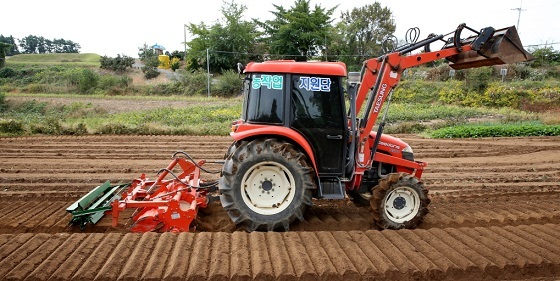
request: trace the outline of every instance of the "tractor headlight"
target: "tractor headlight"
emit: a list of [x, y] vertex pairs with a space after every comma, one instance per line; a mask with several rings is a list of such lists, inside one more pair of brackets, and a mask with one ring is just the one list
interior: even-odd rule
[[402, 158], [410, 161], [414, 161], [414, 156], [412, 148], [410, 146], [406, 146], [402, 151]]

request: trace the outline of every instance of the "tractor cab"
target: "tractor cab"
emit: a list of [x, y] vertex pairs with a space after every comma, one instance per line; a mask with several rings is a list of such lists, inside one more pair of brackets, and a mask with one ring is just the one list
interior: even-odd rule
[[343, 177], [346, 156], [347, 130], [347, 121], [343, 85], [343, 80], [346, 76], [346, 67], [343, 63], [321, 62], [270, 61], [262, 63], [249, 63], [245, 69], [246, 76], [243, 89], [244, 101], [241, 119], [244, 126], [256, 128], [267, 126], [283, 127], [283, 132], [289, 132], [284, 137], [293, 142], [302, 138], [306, 141], [310, 148], [319, 177]]

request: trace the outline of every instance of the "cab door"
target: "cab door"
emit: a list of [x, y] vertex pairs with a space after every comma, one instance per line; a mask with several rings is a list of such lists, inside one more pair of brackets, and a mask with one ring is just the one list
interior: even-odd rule
[[347, 136], [346, 135], [347, 126], [343, 94], [341, 83], [341, 77], [331, 76], [292, 75], [291, 79], [290, 116], [290, 127], [298, 131], [307, 138], [314, 151], [317, 164], [318, 170], [320, 176], [342, 176], [344, 170], [345, 164]]

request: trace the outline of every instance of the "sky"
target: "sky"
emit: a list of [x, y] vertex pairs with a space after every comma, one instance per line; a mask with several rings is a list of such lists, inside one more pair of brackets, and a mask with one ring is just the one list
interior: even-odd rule
[[[212, 25], [221, 19], [221, 8], [224, 4], [224, 0], [204, 0], [200, 2], [189, 0], [150, 1], [92, 0], [28, 0], [26, 1], [3, 1], [0, 5], [0, 34], [20, 39], [28, 35], [42, 36], [48, 39], [60, 38], [73, 41], [81, 45], [80, 53], [94, 53], [104, 56], [114, 57], [119, 54], [138, 58], [138, 48], [146, 44], [150, 46], [157, 44], [164, 46], [168, 52], [185, 50], [182, 42], [191, 40], [192, 36], [183, 27], [189, 23]], [[472, 0], [468, 1], [416, 0], [376, 0], [384, 7], [388, 7], [392, 12], [397, 28], [394, 35], [399, 39], [403, 39], [408, 28], [417, 27], [421, 30], [420, 38], [426, 38], [430, 33], [445, 34], [454, 30], [459, 24], [464, 23], [476, 30], [489, 26], [500, 28], [519, 25], [520, 38], [524, 46], [557, 43], [552, 45], [556, 50], [560, 50], [560, 0]], [[235, 3], [245, 5], [247, 9], [244, 14], [247, 20], [254, 19], [266, 20], [274, 18], [271, 11], [276, 11], [272, 3], [289, 9], [296, 1], [240, 0], [233, 0]], [[333, 16], [335, 21], [339, 19], [341, 12], [374, 3], [374, 0], [310, 0], [311, 5], [318, 5], [324, 8], [338, 7]]]

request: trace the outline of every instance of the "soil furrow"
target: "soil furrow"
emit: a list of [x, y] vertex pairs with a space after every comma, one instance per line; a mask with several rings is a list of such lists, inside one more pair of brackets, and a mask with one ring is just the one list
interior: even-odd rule
[[167, 269], [163, 275], [163, 279], [176, 281], [177, 280], [183, 280], [187, 274], [188, 269], [190, 260], [198, 258], [192, 254], [195, 240], [195, 235], [188, 233], [181, 233], [177, 235], [173, 235], [173, 238], [177, 241], [173, 244], [175, 245], [171, 252], [168, 252], [169, 258]]
[[[81, 266], [72, 277], [72, 279], [81, 280], [93, 280], [108, 261], [111, 254], [113, 254], [114, 250], [124, 237], [124, 235], [120, 234], [107, 234], [102, 241], [92, 240], [92, 244], [93, 243], [99, 242], [87, 248], [86, 253], [83, 253], [85, 257], [81, 264]], [[91, 253], [88, 257], [87, 254], [92, 248], [96, 248]], [[102, 235], [100, 234], [91, 234], [94, 235]], [[114, 265], [119, 267], [119, 264]]]
[[[8, 279], [45, 279], [66, 280], [70, 278], [87, 279], [120, 279], [131, 280], [167, 278], [167, 280], [199, 278], [217, 280], [273, 278], [282, 280], [296, 277], [306, 280], [319, 278], [338, 279], [357, 279], [367, 276], [374, 278], [389, 279], [399, 278], [414, 279], [462, 280], [467, 276], [481, 280], [492, 278], [504, 279], [523, 274], [539, 277], [553, 277], [560, 269], [560, 256], [556, 248], [551, 249], [546, 246], [556, 238], [538, 229], [556, 232], [557, 225], [547, 224], [517, 227], [467, 228], [449, 229], [386, 231], [321, 232], [251, 233], [237, 232], [233, 233], [161, 234], [152, 233], [123, 235], [117, 234], [35, 234], [0, 237], [5, 241], [16, 242], [19, 236], [20, 243], [5, 243], [2, 247], [3, 253], [7, 244], [15, 244], [7, 257], [0, 261], [3, 276]], [[252, 270], [239, 278], [233, 278], [235, 267], [222, 266], [231, 262], [247, 264]], [[247, 259], [237, 260], [233, 253], [242, 251]], [[142, 268], [154, 269], [150, 276], [143, 273]], [[239, 238], [249, 238], [240, 244]], [[231, 241], [230, 247], [223, 247]]]
[[97, 247], [104, 246], [103, 242], [107, 236], [99, 234], [83, 234], [87, 236], [83, 241], [71, 254], [64, 262], [55, 269], [56, 271], [51, 275], [50, 279], [62, 281], [67, 280], [71, 280], [74, 275], [78, 269], [82, 266], [84, 262], [92, 253]]
[[88, 236], [85, 234], [73, 234], [69, 237], [65, 237], [61, 234], [65, 239], [63, 241], [55, 250], [51, 251], [45, 251], [45, 254], [51, 254], [46, 258], [42, 260], [42, 261], [26, 278], [33, 280], [48, 280], [53, 274], [70, 256], [81, 244]]
[[[228, 136], [125, 136], [97, 135], [93, 136], [37, 136], [0, 139], [0, 279], [57, 280], [257, 280], [374, 279], [378, 280], [413, 279], [458, 280], [552, 280], [560, 275], [560, 206], [560, 137], [463, 139], [426, 139], [412, 135], [399, 136], [413, 147], [417, 159], [429, 162], [422, 179], [430, 190], [430, 213], [416, 230], [372, 230], [371, 207], [356, 207], [350, 200], [313, 200], [314, 204], [304, 215], [305, 220], [291, 225], [289, 232], [261, 232], [247, 233], [236, 228], [218, 201], [198, 213], [196, 233], [131, 234], [126, 224], [133, 209], [123, 213], [117, 228], [111, 227], [111, 219], [108, 215], [95, 225], [89, 225], [84, 229], [67, 225], [71, 216], [64, 209], [93, 188], [107, 180], [115, 184], [129, 182], [145, 173], [148, 178], [155, 178], [158, 170], [167, 166], [174, 151], [185, 151], [197, 159], [210, 160], [204, 168], [218, 171], [221, 165], [211, 161], [221, 159], [233, 140]], [[217, 174], [202, 174], [204, 181], [218, 180]], [[529, 141], [532, 146], [519, 146]]]
[[142, 273], [141, 280], [160, 280], [162, 276], [164, 276], [165, 271], [168, 266], [168, 262], [175, 245], [177, 235], [173, 233], [164, 233], [154, 239], [158, 240], [157, 241], [152, 251], [148, 253], [148, 256], [144, 258], [146, 261], [145, 268], [149, 268], [149, 270], [141, 272]]
[[11, 270], [5, 275], [1, 273], [2, 278], [6, 280], [22, 280], [35, 270], [39, 265], [45, 261], [47, 257], [57, 249], [70, 235], [68, 234], [60, 234], [41, 237], [34, 239], [38, 236], [32, 238], [34, 246], [26, 247], [28, 244], [18, 250], [17, 255], [10, 259], [13, 266], [7, 266], [7, 268]]

